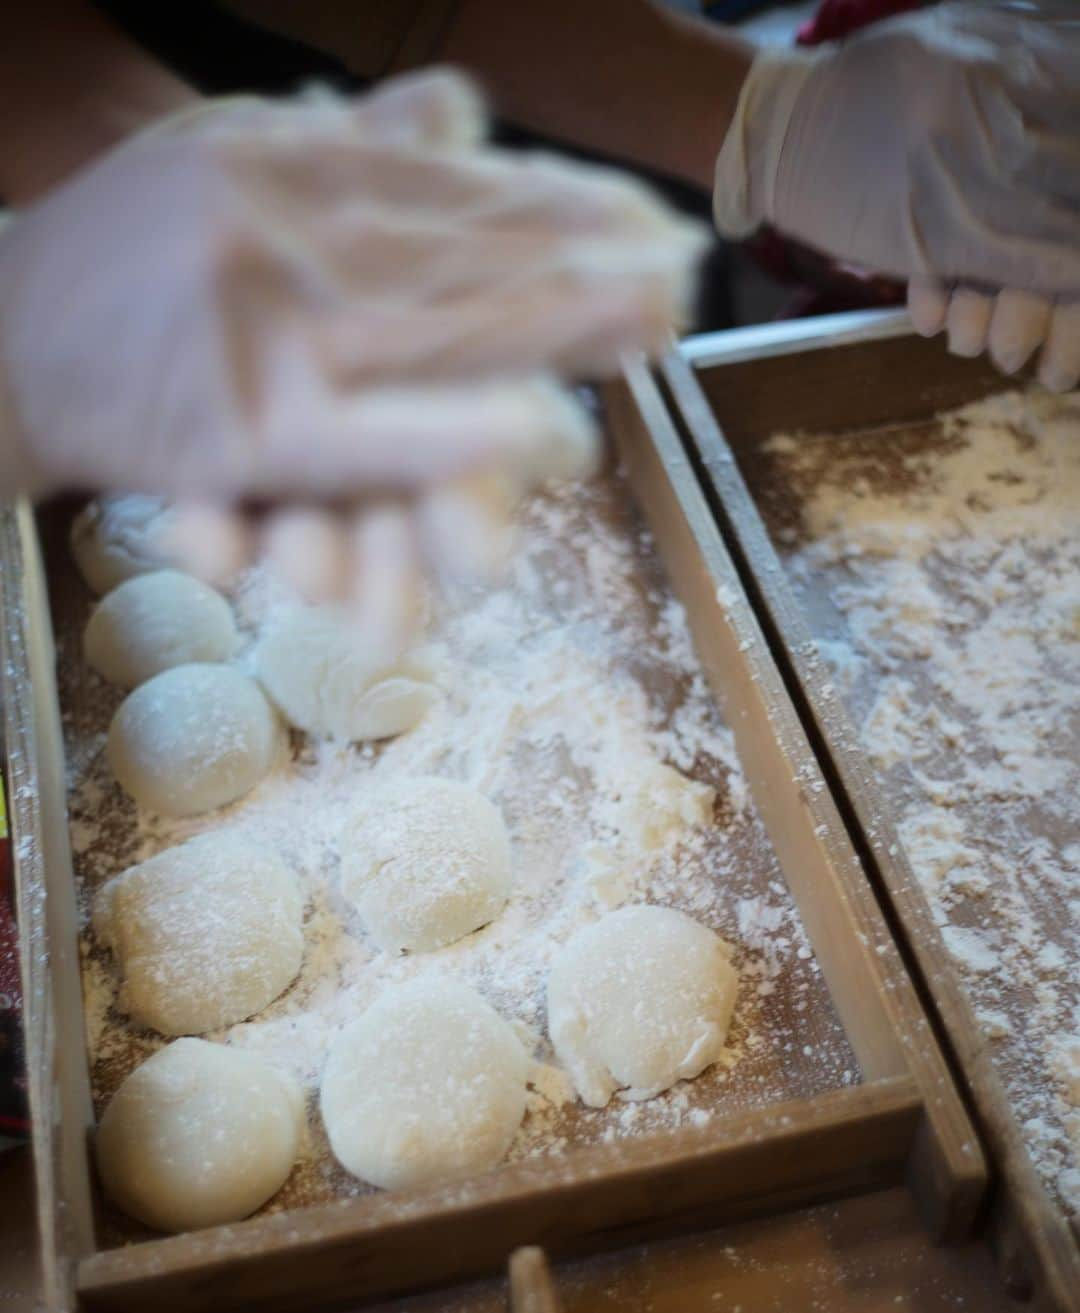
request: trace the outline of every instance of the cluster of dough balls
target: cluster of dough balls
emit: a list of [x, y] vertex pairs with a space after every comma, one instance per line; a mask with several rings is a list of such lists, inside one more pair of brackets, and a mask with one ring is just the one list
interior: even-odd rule
[[[515, 1031], [469, 988], [433, 974], [387, 991], [334, 1041], [325, 1069], [320, 1094], [321, 1111], [332, 1151], [347, 1170], [377, 1187], [398, 1188], [451, 1180], [494, 1167], [506, 1154], [524, 1115], [529, 1062]], [[645, 1100], [705, 1070], [721, 1058], [735, 1002], [737, 979], [724, 943], [709, 929], [679, 911], [641, 904], [614, 911], [571, 937], [553, 964], [548, 983], [549, 1032], [555, 1050], [586, 1105], [603, 1108], [617, 1091], [626, 1099]]]
[[105, 1191], [131, 1216], [162, 1231], [184, 1230], [241, 1220], [277, 1192], [293, 1168], [304, 1127], [303, 1098], [295, 1085], [257, 1056], [193, 1037], [259, 1013], [294, 982], [303, 957], [303, 898], [296, 877], [277, 855], [237, 833], [204, 833], [125, 871], [105, 884], [94, 903], [93, 922], [99, 941], [111, 950], [122, 972], [121, 1004], [136, 1021], [167, 1036], [181, 1036], [137, 1068], [118, 1089], [101, 1119], [95, 1147]]
[[256, 683], [228, 663], [241, 643], [231, 608], [221, 595], [198, 579], [172, 568], [174, 517], [169, 505], [156, 497], [125, 495], [103, 498], [88, 506], [73, 523], [70, 539], [73, 556], [88, 586], [103, 597], [93, 610], [84, 635], [84, 653], [90, 666], [110, 682], [132, 690], [115, 714], [108, 735], [106, 756], [119, 783], [140, 805], [169, 816], [184, 817], [219, 808], [243, 796], [261, 780], [279, 757], [284, 740], [277, 713]]
[[177, 818], [220, 808], [246, 795], [272, 768], [285, 747], [282, 722], [307, 733], [349, 742], [389, 738], [415, 727], [437, 699], [431, 668], [414, 655], [391, 666], [370, 664], [345, 612], [331, 607], [289, 607], [271, 618], [255, 650], [255, 679], [230, 664], [241, 643], [230, 605], [216, 590], [172, 567], [177, 538], [176, 514], [161, 498], [128, 495], [103, 498], [87, 507], [72, 523], [72, 555], [89, 586], [103, 597], [92, 613], [83, 638], [88, 664], [110, 682], [132, 691], [118, 710], [110, 728], [106, 755], [120, 784], [141, 806]]
[[[277, 855], [233, 832], [192, 839], [122, 873], [105, 884], [94, 907], [94, 929], [122, 971], [121, 1004], [137, 1022], [176, 1039], [131, 1073], [110, 1102], [97, 1133], [97, 1158], [105, 1189], [130, 1215], [160, 1230], [183, 1230], [240, 1220], [277, 1192], [293, 1168], [305, 1123], [300, 1091], [258, 1056], [196, 1038], [259, 1013], [295, 981], [303, 956], [303, 898], [296, 877]], [[255, 680], [230, 665], [240, 639], [226, 599], [197, 580], [168, 567], [169, 509], [154, 497], [103, 499], [75, 522], [71, 545], [85, 579], [103, 597], [84, 635], [87, 660], [105, 679], [131, 690], [110, 724], [106, 753], [120, 784], [143, 806], [177, 818], [216, 809], [244, 796], [266, 775], [285, 748], [281, 719], [303, 732], [348, 741], [390, 737], [415, 726], [435, 700], [431, 671], [417, 658], [387, 668], [367, 661], [344, 613], [331, 607], [295, 607], [274, 616], [255, 647]], [[331, 1047], [320, 1089], [320, 1108], [332, 1150], [347, 1170], [378, 1187], [398, 1188], [454, 1179], [493, 1167], [506, 1153], [525, 1114], [529, 1058], [513, 1028], [469, 987], [430, 974], [384, 992]], [[643, 1100], [703, 1071], [722, 1056], [738, 983], [723, 942], [707, 928], [673, 909], [634, 905], [608, 914], [570, 938], [554, 962], [547, 984], [551, 1044], [586, 1105], [602, 1108], [614, 1096]], [[449, 945], [498, 918], [511, 887], [511, 842], [499, 810], [478, 791], [449, 780], [418, 776], [383, 785], [361, 800], [340, 837], [343, 891], [375, 945], [387, 953], [427, 953]]]

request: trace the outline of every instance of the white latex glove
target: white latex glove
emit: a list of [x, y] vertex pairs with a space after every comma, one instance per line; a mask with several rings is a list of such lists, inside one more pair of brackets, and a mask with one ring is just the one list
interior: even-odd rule
[[835, 256], [896, 276], [923, 275], [1060, 296], [1080, 294], [1080, 19], [1066, 10], [1039, 12], [1032, 7], [947, 3], [874, 25], [841, 44], [810, 52], [764, 51], [752, 65], [716, 166], [715, 215], [721, 233], [742, 237], [764, 222]]
[[[392, 494], [379, 546], [418, 538], [400, 527], [402, 507], [445, 482], [497, 469], [523, 486], [548, 477], [578, 477], [594, 464], [598, 444], [590, 416], [546, 371], [598, 374], [614, 369], [624, 349], [658, 350], [683, 312], [704, 238], [640, 187], [618, 175], [549, 158], [503, 153], [480, 143], [484, 114], [466, 80], [445, 71], [402, 79], [356, 102], [325, 97], [278, 104], [245, 101], [190, 115], [126, 144], [18, 216], [0, 238], [0, 474], [5, 492], [100, 487], [220, 500], [254, 497], [310, 502]], [[347, 552], [364, 531], [339, 519], [330, 551]]]
[[915, 278], [908, 285], [908, 305], [915, 330], [928, 337], [947, 330], [949, 350], [956, 355], [974, 357], [988, 349], [997, 367], [1007, 374], [1016, 373], [1042, 346], [1038, 366], [1038, 379], [1049, 390], [1063, 393], [1080, 384], [1080, 298], [1053, 299], [1027, 291], [1007, 290], [993, 293], [966, 286], [952, 287], [935, 279]]

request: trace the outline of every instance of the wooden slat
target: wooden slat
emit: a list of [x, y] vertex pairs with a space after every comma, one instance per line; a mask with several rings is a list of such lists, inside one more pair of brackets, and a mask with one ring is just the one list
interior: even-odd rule
[[[701, 380], [677, 357], [666, 361], [663, 375], [716, 496], [715, 511], [774, 639], [774, 655], [786, 667], [824, 763], [837, 782], [870, 877], [898, 919], [916, 976], [936, 1018], [990, 1152], [1006, 1180], [993, 1229], [1007, 1283], [1018, 1293], [1037, 1293], [1055, 1308], [1072, 1309], [1080, 1291], [1080, 1252], [1066, 1223], [1039, 1181], [988, 1048], [900, 840], [890, 810], [859, 744], [859, 737], [840, 701], [832, 693], [828, 670], [816, 660], [811, 634], [737, 462], [737, 453], [784, 427], [847, 429], [899, 420], [926, 420], [940, 407], [964, 404], [1000, 386], [1000, 378], [970, 362], [927, 351], [922, 339], [906, 338], [882, 353], [883, 342], [814, 352], [811, 340], [798, 355], [710, 368]], [[815, 378], [822, 402], [808, 404], [808, 420], [799, 407], [812, 391], [791, 393], [791, 380]]]
[[812, 1100], [716, 1121], [708, 1126], [578, 1151], [563, 1158], [517, 1163], [456, 1188], [382, 1194], [98, 1253], [80, 1264], [77, 1284], [85, 1307], [140, 1313], [207, 1313], [224, 1308], [273, 1312], [297, 1307], [297, 1276], [302, 1273], [305, 1307], [386, 1295], [500, 1270], [512, 1249], [537, 1243], [553, 1254], [571, 1254], [618, 1246], [669, 1229], [708, 1225], [886, 1184], [901, 1178], [922, 1113], [914, 1085], [905, 1077], [838, 1091]]
[[626, 383], [612, 390], [615, 426], [637, 495], [645, 507], [671, 578], [687, 606], [696, 647], [716, 694], [724, 704], [751, 787], [862, 1070], [873, 1077], [909, 1070], [921, 1091], [928, 1125], [912, 1164], [912, 1181], [932, 1230], [943, 1238], [960, 1239], [970, 1232], [987, 1187], [988, 1171], [978, 1138], [876, 902], [757, 621], [746, 604], [742, 585], [652, 376], [643, 362], [626, 368]]
[[827, 350], [796, 350], [759, 359], [744, 359], [728, 367], [701, 370], [696, 377], [715, 414], [721, 415], [726, 438], [736, 448], [781, 430], [830, 431], [858, 429], [915, 422], [980, 397], [1001, 386], [1001, 377], [986, 358], [968, 359], [947, 356], [939, 342], [909, 335], [854, 344]]
[[[32, 1121], [39, 1235], [41, 1239], [43, 1300], [50, 1311], [72, 1308], [74, 1263], [93, 1248], [93, 1226], [85, 1141], [92, 1119], [78, 959], [75, 893], [67, 831], [63, 759], [53, 667], [53, 646], [43, 574], [31, 507], [0, 508], [0, 657], [6, 677], [3, 699], [4, 738], [14, 844], [14, 862], [29, 1108]], [[47, 899], [39, 875], [46, 866], [57, 873], [57, 895]]]
[[560, 1313], [561, 1308], [544, 1250], [536, 1246], [527, 1246], [514, 1251], [509, 1261], [510, 1313]]

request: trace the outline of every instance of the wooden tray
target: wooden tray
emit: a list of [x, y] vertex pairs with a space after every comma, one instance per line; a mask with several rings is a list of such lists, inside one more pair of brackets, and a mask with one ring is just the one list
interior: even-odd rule
[[35, 518], [26, 505], [0, 516], [0, 599], [3, 605], [3, 680], [28, 1016], [27, 1032], [44, 1259], [50, 1306], [140, 1310], [291, 1309], [353, 1302], [497, 1270], [518, 1245], [538, 1243], [554, 1254], [576, 1253], [908, 1180], [935, 1236], [956, 1240], [971, 1234], [987, 1190], [987, 1169], [978, 1138], [865, 876], [679, 440], [646, 368], [635, 364], [609, 397], [613, 431], [675, 590], [688, 609], [699, 656], [732, 729], [757, 807], [803, 921], [863, 1082], [786, 1103], [720, 1115], [703, 1125], [511, 1164], [452, 1189], [409, 1190], [275, 1213], [233, 1226], [104, 1248], [86, 1142], [92, 1119], [78, 970], [76, 902], [65, 816], [64, 774], [47, 591]]
[[904, 313], [877, 312], [836, 316], [692, 338], [664, 363], [657, 378], [703, 483], [717, 521], [823, 767], [833, 785], [850, 833], [888, 913], [895, 918], [907, 960], [939, 1025], [944, 1046], [958, 1069], [1001, 1180], [989, 1221], [1007, 1286], [1016, 1294], [1061, 1309], [1078, 1308], [1080, 1257], [1072, 1227], [1042, 1187], [969, 1001], [896, 830], [890, 807], [860, 746], [859, 736], [834, 690], [828, 668], [817, 657], [811, 624], [795, 596], [760, 509], [769, 494], [767, 462], [760, 447], [773, 433], [797, 431], [851, 435], [885, 426], [926, 423], [937, 413], [1003, 390], [1003, 381], [986, 362], [950, 358], [939, 344], [915, 337]]

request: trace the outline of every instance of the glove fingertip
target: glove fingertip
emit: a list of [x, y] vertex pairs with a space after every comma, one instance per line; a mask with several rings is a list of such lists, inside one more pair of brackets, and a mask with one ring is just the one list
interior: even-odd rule
[[1038, 372], [1038, 378], [1041, 385], [1048, 391], [1058, 394], [1066, 393], [1076, 388], [1080, 380], [1080, 366], [1076, 369], [1070, 370], [1052, 359], [1041, 363]]
[[992, 317], [993, 301], [991, 297], [972, 288], [960, 287], [952, 293], [946, 315], [946, 327], [949, 353], [962, 358], [975, 358], [985, 351]]
[[944, 284], [935, 279], [914, 277], [909, 281], [907, 296], [908, 313], [915, 331], [921, 336], [928, 338], [935, 336], [944, 328], [948, 305], [948, 293]]

